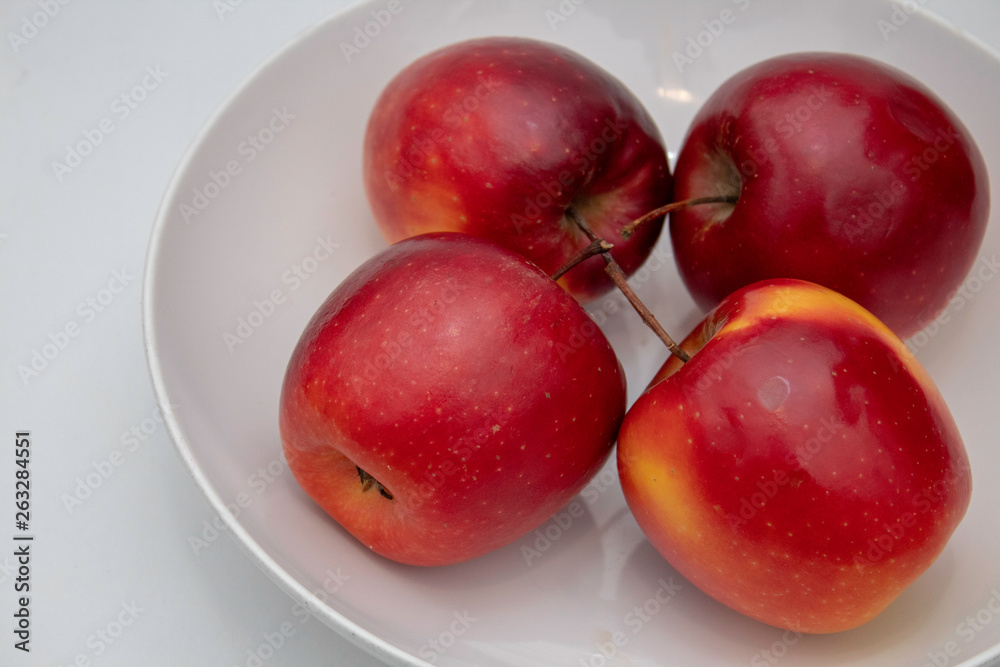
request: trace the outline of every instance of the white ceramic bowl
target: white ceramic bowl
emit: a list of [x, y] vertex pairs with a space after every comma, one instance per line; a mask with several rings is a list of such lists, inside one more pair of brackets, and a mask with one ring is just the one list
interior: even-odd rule
[[[822, 49], [854, 52], [880, 58], [917, 76], [948, 101], [976, 137], [994, 174], [1000, 174], [1000, 132], [995, 105], [1000, 96], [1000, 67], [993, 54], [930, 17], [881, 2], [822, 3], [719, 0], [712, 2], [459, 0], [375, 1], [334, 17], [304, 34], [266, 63], [223, 105], [194, 140], [165, 194], [152, 237], [144, 288], [144, 323], [151, 376], [179, 453], [227, 527], [265, 572], [320, 619], [390, 664], [417, 665], [731, 665], [893, 666], [979, 664], [1000, 654], [1000, 535], [995, 522], [1000, 500], [996, 377], [1000, 374], [1000, 281], [987, 261], [973, 297], [932, 336], [919, 337], [919, 354], [948, 400], [965, 437], [978, 481], [969, 513], [939, 561], [878, 618], [853, 632], [801, 638], [747, 619], [708, 598], [677, 575], [643, 539], [625, 504], [611, 464], [578, 500], [586, 511], [569, 524], [547, 523], [548, 543], [534, 534], [474, 562], [432, 570], [400, 566], [373, 555], [340, 529], [301, 492], [280, 457], [277, 404], [285, 363], [304, 325], [327, 294], [360, 262], [384, 246], [366, 205], [360, 175], [362, 137], [367, 116], [378, 93], [395, 73], [422, 53], [473, 36], [512, 34], [551, 40], [580, 51], [622, 79], [641, 98], [656, 119], [671, 151], [676, 151], [698, 106], [722, 80], [748, 64], [783, 52]], [[672, 332], [682, 337], [701, 317], [678, 280], [664, 235], [658, 259], [636, 279], [639, 294]], [[605, 326], [629, 376], [632, 401], [666, 354], [634, 314], [621, 306]], [[995, 220], [980, 255], [995, 262], [1000, 240]], [[683, 586], [667, 604], [664, 583]], [[674, 53], [692, 58], [679, 68]]]

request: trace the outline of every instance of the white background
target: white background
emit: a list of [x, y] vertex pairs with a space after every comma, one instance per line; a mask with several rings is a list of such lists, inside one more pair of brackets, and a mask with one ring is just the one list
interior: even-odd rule
[[[0, 598], [0, 665], [231, 665], [255, 664], [251, 653], [290, 620], [295, 631], [263, 665], [379, 665], [318, 621], [299, 623], [291, 600], [260, 572], [225, 533], [195, 551], [191, 537], [214, 537], [204, 524], [215, 516], [177, 456], [157, 415], [143, 351], [139, 298], [147, 243], [157, 207], [172, 171], [199, 127], [228, 94], [272, 53], [303, 30], [351, 3], [339, 0], [117, 0], [0, 0], [0, 329]], [[27, 428], [32, 434], [31, 654], [13, 650], [14, 563], [12, 543], [13, 433]], [[1000, 3], [928, 1], [924, 6], [995, 48], [1000, 50]], [[53, 165], [89, 133], [101, 141], [71, 172], [56, 174]], [[18, 370], [47, 344], [63, 345], [37, 376], [22, 378]], [[117, 99], [145, 81], [148, 89], [133, 109]], [[46, 5], [54, 16], [36, 19]]]

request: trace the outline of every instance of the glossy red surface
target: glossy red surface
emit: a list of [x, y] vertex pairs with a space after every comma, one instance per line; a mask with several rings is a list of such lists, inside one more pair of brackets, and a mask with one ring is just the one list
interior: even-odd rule
[[[407, 564], [432, 565], [463, 561], [502, 546], [540, 525], [582, 488], [608, 458], [625, 408], [625, 376], [605, 336], [573, 298], [523, 257], [476, 237], [444, 232], [398, 242], [361, 266], [327, 299], [307, 327], [289, 362], [281, 399], [281, 429], [288, 466], [306, 492], [351, 533], [374, 551]], [[358, 467], [373, 477], [391, 498], [362, 483]]]
[[[626, 241], [618, 233], [625, 224], [670, 200], [671, 180], [666, 154], [658, 129], [637, 98], [618, 79], [583, 57], [558, 45], [520, 38], [488, 38], [458, 43], [422, 57], [399, 73], [381, 94], [372, 112], [365, 137], [364, 172], [367, 195], [382, 233], [391, 241], [430, 231], [460, 231], [488, 238], [529, 257], [550, 276], [589, 242], [565, 214], [571, 205], [597, 233], [616, 245], [612, 253], [627, 275], [639, 268], [662, 231], [661, 217]], [[612, 288], [600, 258], [590, 259], [560, 282], [584, 302]]]
[[684, 366], [672, 361], [628, 412], [619, 437], [619, 463], [625, 497], [651, 542], [685, 576], [716, 599], [764, 622], [802, 632], [831, 632], [853, 627], [875, 616], [936, 559], [967, 509], [971, 492], [971, 469], [956, 425], [934, 383], [896, 336], [855, 304], [826, 289], [797, 281], [766, 281], [727, 297], [684, 344], [694, 357]]
[[675, 199], [718, 194], [739, 195], [738, 203], [694, 207], [671, 214], [670, 229], [679, 269], [697, 302], [707, 309], [740, 287], [768, 277], [795, 277], [826, 285], [861, 303], [903, 337], [917, 332], [942, 310], [972, 265], [985, 232], [990, 205], [987, 166], [966, 128], [929, 89], [903, 72], [868, 59], [842, 54], [806, 53], [778, 57], [747, 68], [724, 83], [698, 111], [677, 161]]

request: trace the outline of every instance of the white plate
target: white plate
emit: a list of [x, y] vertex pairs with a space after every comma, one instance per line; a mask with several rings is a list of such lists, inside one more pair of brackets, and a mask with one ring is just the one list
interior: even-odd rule
[[[1000, 534], [995, 525], [1000, 499], [996, 378], [1000, 375], [1000, 282], [995, 265], [982, 264], [985, 281], [969, 283], [975, 294], [934, 336], [919, 338], [919, 354], [948, 399], [967, 443], [978, 481], [969, 513], [939, 561], [876, 620], [853, 632], [802, 639], [736, 615], [683, 581], [644, 540], [627, 509], [610, 465], [578, 501], [586, 511], [569, 524], [546, 523], [547, 542], [534, 535], [470, 563], [433, 570], [401, 566], [372, 555], [341, 530], [300, 491], [281, 459], [276, 407], [285, 364], [303, 326], [327, 294], [359, 263], [384, 246], [367, 208], [360, 177], [361, 141], [368, 112], [382, 86], [402, 67], [428, 50], [473, 36], [515, 34], [551, 40], [580, 51], [620, 77], [646, 104], [674, 152], [699, 104], [725, 78], [748, 64], [783, 52], [817, 49], [851, 51], [880, 58], [915, 75], [946, 99], [973, 132], [995, 174], [1000, 174], [1000, 132], [995, 105], [1000, 96], [1000, 67], [994, 55], [934, 19], [880, 2], [820, 3], [725, 0], [706, 2], [516, 1], [376, 1], [344, 12], [303, 35], [263, 66], [229, 99], [196, 138], [168, 188], [153, 234], [144, 287], [144, 325], [151, 373], [160, 404], [173, 406], [166, 422], [180, 454], [226, 526], [263, 570], [325, 623], [393, 665], [707, 665], [976, 665], [1000, 654]], [[681, 336], [701, 318], [678, 280], [664, 235], [659, 247], [664, 257], [638, 276], [639, 292], [670, 330]], [[606, 326], [630, 378], [630, 400], [634, 399], [666, 354], [619, 298]], [[1000, 240], [994, 219], [981, 255], [995, 260]], [[672, 55], [689, 49], [692, 61], [679, 70]], [[684, 587], [664, 605], [663, 582]], [[358, 40], [349, 62], [342, 46]]]

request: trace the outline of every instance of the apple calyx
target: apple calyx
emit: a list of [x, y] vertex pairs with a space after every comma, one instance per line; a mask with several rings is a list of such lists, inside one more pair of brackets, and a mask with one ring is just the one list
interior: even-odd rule
[[637, 228], [651, 220], [677, 210], [697, 205], [712, 204], [736, 204], [738, 200], [738, 195], [719, 195], [713, 196], [697, 197], [670, 203], [650, 211], [622, 228], [621, 234], [624, 239], [628, 239]]
[[690, 360], [690, 356], [673, 340], [631, 288], [622, 269], [608, 251], [612, 246], [594, 232], [579, 213], [572, 206], [566, 209], [566, 216], [590, 239], [591, 243], [554, 274], [556, 279], [571, 268], [591, 256], [600, 254], [606, 263], [605, 271], [640, 316], [643, 321], [660, 339], [673, 355], [685, 363]]
[[370, 474], [356, 465], [356, 467], [362, 486], [362, 492], [366, 492], [374, 486], [385, 499], [392, 500], [394, 496], [376, 479]]

